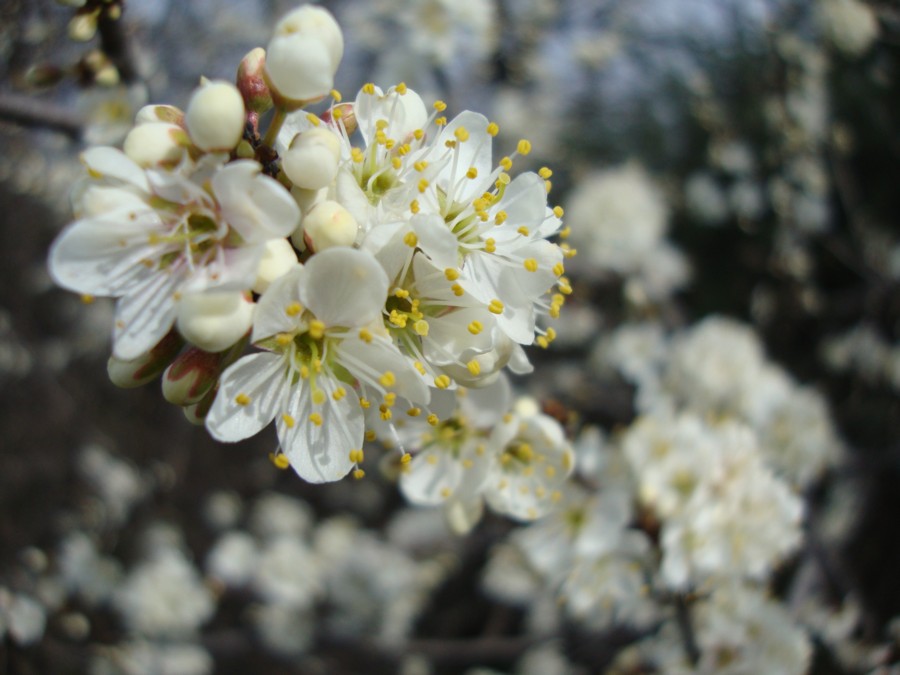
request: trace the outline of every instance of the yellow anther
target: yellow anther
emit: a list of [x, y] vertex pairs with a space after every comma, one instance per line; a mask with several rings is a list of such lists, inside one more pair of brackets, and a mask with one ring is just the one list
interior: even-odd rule
[[397, 152], [400, 156], [404, 156], [408, 154], [411, 150], [410, 144], [404, 143], [397, 148]]
[[330, 94], [336, 103], [340, 103], [342, 101], [342, 97], [341, 93], [337, 90], [335, 89], [331, 89]]
[[400, 83], [396, 85], [395, 90], [399, 95], [404, 95], [408, 92], [407, 86], [404, 82], [400, 82]]
[[508, 215], [505, 211], [501, 210], [496, 213], [494, 219], [496, 225], [500, 225], [506, 221], [508, 217]]
[[546, 331], [546, 335], [548, 340], [552, 342], [552, 341], [556, 339], [557, 335], [556, 331], [552, 327], [548, 327]]
[[387, 119], [381, 118], [376, 121], [375, 124], [376, 130], [382, 131], [388, 127], [389, 123]]
[[572, 294], [573, 290], [567, 278], [565, 277], [560, 277], [558, 281], [558, 287], [561, 293], [567, 295]]
[[492, 238], [487, 238], [484, 243], [485, 244], [484, 248], [485, 252], [490, 253], [494, 253], [496, 250], [496, 241]]
[[552, 182], [548, 180], [547, 179], [544, 183], [545, 191], [548, 193], [550, 193], [552, 189]]
[[351, 157], [354, 163], [362, 163], [365, 158], [365, 154], [361, 149], [357, 147], [353, 147], [351, 150]]
[[323, 404], [327, 399], [327, 395], [324, 391], [320, 389], [316, 389], [312, 394], [311, 398], [313, 403], [317, 405]]
[[462, 461], [462, 465], [464, 469], [470, 469], [474, 466], [474, 462], [471, 459], [467, 458]]
[[361, 469], [355, 469], [352, 474], [354, 479], [358, 480], [362, 479], [365, 475], [365, 471]]
[[399, 328], [405, 328], [407, 323], [407, 316], [398, 312], [397, 310], [391, 310], [389, 317], [390, 323]]
[[518, 228], [517, 227], [517, 232], [523, 236], [528, 236], [530, 235], [530, 231], [528, 227], [523, 225]]
[[434, 383], [437, 388], [442, 389], [447, 389], [451, 384], [451, 379], [447, 374], [443, 374], [435, 378]]
[[511, 176], [507, 173], [503, 172], [497, 177], [496, 184], [498, 188], [508, 185], [511, 181]]
[[418, 129], [414, 130], [413, 135], [416, 140], [420, 140], [424, 137], [425, 133], [423, 129]]
[[468, 131], [465, 127], [461, 126], [454, 130], [454, 135], [457, 140], [461, 142], [464, 142], [468, 140], [470, 136]]
[[302, 307], [299, 302], [294, 302], [290, 304], [285, 308], [285, 313], [290, 316], [296, 316], [302, 312]]
[[411, 453], [406, 452], [401, 456], [400, 460], [401, 464], [405, 464], [403, 465], [409, 464], [412, 458], [410, 454]]
[[393, 392], [386, 392], [383, 398], [383, 403], [388, 407], [392, 407], [396, 403], [396, 399], [397, 395]]
[[342, 400], [346, 395], [346, 389], [343, 387], [338, 387], [332, 394], [332, 398], [336, 401]]
[[294, 417], [287, 413], [282, 414], [282, 419], [285, 424], [289, 429], [295, 427], [295, 421]]
[[556, 474], [556, 470], [554, 466], [550, 465], [549, 465], [545, 467], [544, 471], [547, 478], [554, 478]]
[[428, 335], [429, 331], [429, 325], [427, 321], [423, 319], [420, 319], [413, 324], [413, 330], [420, 336], [424, 337]]
[[381, 376], [379, 380], [382, 386], [387, 387], [393, 386], [396, 382], [396, 377], [392, 371], [385, 371]]
[[562, 262], [559, 262], [554, 265], [553, 270], [554, 274], [558, 276], [562, 276], [564, 274], [565, 270], [564, 266]]
[[491, 313], [501, 315], [504, 309], [504, 304], [498, 299], [492, 299], [489, 305], [488, 309]]
[[483, 330], [483, 326], [478, 320], [473, 320], [467, 327], [469, 332], [474, 335], [478, 335]]
[[308, 379], [310, 375], [310, 371], [309, 367], [305, 364], [303, 364], [300, 370], [300, 374], [302, 379]]
[[449, 498], [452, 494], [452, 490], [448, 487], [444, 486], [440, 491], [441, 497], [446, 498], [444, 499]]
[[383, 130], [377, 130], [375, 136], [375, 140], [377, 144], [382, 145], [386, 145], [388, 141], [388, 137]]
[[477, 178], [478, 174], [477, 168], [475, 167], [471, 167], [467, 170], [466, 175], [468, 179], [473, 179]]
[[430, 414], [429, 414], [427, 418], [426, 418], [429, 425], [433, 426], [437, 426], [438, 425], [440, 421], [437, 415], [433, 413], [432, 413]]
[[464, 294], [464, 290], [462, 286], [458, 283], [454, 283], [451, 287], [452, 291], [456, 297], [460, 297]]
[[237, 404], [241, 406], [246, 406], [251, 402], [251, 398], [247, 394], [243, 393], [239, 393], [234, 399]]
[[362, 90], [365, 94], [371, 95], [375, 95], [375, 87], [373, 83], [367, 83], [363, 85]]
[[398, 298], [403, 299], [408, 298], [410, 294], [408, 290], [404, 289], [398, 287], [394, 290], [393, 295]]
[[308, 331], [310, 336], [314, 339], [320, 339], [323, 337], [325, 329], [325, 325], [322, 321], [318, 320], [312, 320], [309, 324]]
[[444, 271], [445, 278], [449, 281], [454, 281], [458, 279], [460, 275], [459, 270], [455, 268], [446, 268]]
[[361, 408], [365, 409], [369, 409], [371, 404], [369, 400], [365, 398], [360, 398], [360, 404]]
[[539, 176], [544, 179], [549, 179], [553, 174], [552, 170], [547, 167], [542, 167], [538, 172]]
[[428, 188], [430, 184], [427, 179], [423, 178], [419, 180], [417, 187], [420, 193], [424, 193]]
[[434, 109], [438, 111], [438, 112], [442, 112], [447, 109], [447, 105], [444, 101], [440, 100], [436, 100], [433, 105]]
[[473, 376], [478, 376], [481, 372], [481, 368], [480, 364], [477, 360], [473, 359], [467, 363], [467, 368]]
[[410, 247], [416, 247], [418, 243], [418, 239], [416, 233], [411, 231], [405, 234], [403, 238], [403, 242]]
[[414, 366], [418, 372], [422, 375], [426, 375], [426, 370], [423, 364], [419, 361], [415, 361]]
[[541, 335], [535, 339], [535, 343], [541, 348], [546, 349], [549, 347], [549, 341], [545, 336]]
[[564, 209], [560, 206], [558, 205], [553, 208], [553, 212], [556, 217], [558, 218], [562, 218], [564, 214]]
[[351, 450], [349, 453], [349, 458], [351, 462], [356, 463], [360, 463], [364, 461], [364, 455], [363, 450], [360, 449], [356, 450]]
[[536, 272], [538, 269], [538, 261], [533, 258], [527, 258], [523, 264], [525, 269], [530, 272]]
[[390, 421], [392, 418], [392, 411], [388, 407], [384, 405], [379, 405], [380, 416], [383, 421]]
[[565, 226], [559, 233], [560, 238], [565, 239], [569, 237], [571, 233], [571, 227], [569, 226]]
[[513, 163], [510, 157], [506, 156], [500, 160], [499, 165], [501, 167], [506, 171], [512, 170]]
[[376, 432], [373, 430], [367, 430], [364, 435], [364, 437], [365, 441], [369, 442], [373, 442], [376, 440], [377, 436]]
[[80, 297], [82, 303], [88, 305], [93, 303], [95, 299], [93, 295], [87, 294], [82, 294]]
[[373, 337], [371, 332], [367, 328], [363, 328], [359, 330], [358, 335], [360, 339], [367, 343], [371, 343]]
[[412, 408], [407, 409], [406, 414], [411, 417], [418, 417], [421, 413], [422, 412], [420, 408], [416, 407], [412, 407]]
[[517, 145], [517, 152], [522, 155], [527, 155], [532, 151], [532, 146], [530, 142], [525, 139], [521, 139]]
[[434, 122], [437, 126], [445, 126], [447, 123], [447, 118], [443, 116], [442, 117], [438, 117]]
[[[456, 140], [452, 139], [447, 139], [444, 144], [446, 148], [452, 149], [457, 147], [458, 143]], [[446, 118], [442, 118], [440, 119], [444, 119]]]
[[[392, 150], [396, 145], [396, 140], [388, 138], [384, 144], [388, 150]], [[392, 164], [395, 169], [399, 169], [402, 163], [395, 156], [396, 164], [392, 159]]]
[[535, 496], [539, 499], [543, 499], [546, 495], [546, 489], [542, 486], [539, 486], [535, 487]]
[[487, 127], [487, 133], [492, 137], [496, 137], [499, 133], [500, 129], [498, 124], [494, 122], [490, 122]]
[[321, 426], [323, 422], [322, 416], [318, 413], [312, 413], [309, 417], [309, 421], [313, 423], [316, 426]]
[[430, 465], [434, 465], [438, 463], [438, 458], [437, 456], [432, 454], [427, 456], [425, 461]]
[[551, 306], [551, 307], [548, 311], [549, 316], [554, 319], [558, 319], [560, 315], [560, 310], [559, 306]]
[[282, 453], [276, 454], [270, 453], [269, 457], [275, 467], [281, 470], [287, 469], [291, 465], [286, 455]]
[[410, 204], [410, 210], [413, 214], [417, 214], [420, 210], [420, 206], [417, 200], [413, 200]]
[[286, 346], [292, 342], [294, 338], [290, 334], [286, 333], [278, 333], [275, 339], [277, 344], [281, 346]]
[[402, 166], [402, 160], [398, 157], [394, 157], [391, 161], [392, 167], [396, 170], [400, 170]]

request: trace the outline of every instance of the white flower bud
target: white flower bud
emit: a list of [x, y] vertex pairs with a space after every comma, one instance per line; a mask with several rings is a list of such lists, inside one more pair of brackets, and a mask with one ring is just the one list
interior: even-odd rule
[[135, 125], [151, 123], [166, 122], [181, 125], [184, 120], [184, 112], [175, 106], [158, 104], [153, 104], [142, 107], [135, 116]]
[[260, 261], [257, 273], [257, 277], [252, 288], [255, 293], [262, 294], [274, 280], [282, 276], [299, 264], [295, 250], [286, 239], [271, 239], [266, 242], [263, 256]]
[[329, 248], [339, 246], [352, 246], [355, 242], [358, 230], [358, 224], [354, 217], [340, 204], [334, 201], [326, 200], [316, 205], [303, 220], [304, 236], [311, 247], [316, 253]]
[[283, 18], [276, 27], [274, 35], [267, 48], [265, 70], [269, 85], [282, 98], [293, 101], [312, 101], [325, 96], [333, 88], [333, 78], [343, 54], [343, 36], [339, 26], [330, 13], [323, 8], [306, 5], [295, 10]]
[[177, 125], [161, 122], [143, 124], [135, 127], [129, 132], [124, 141], [123, 149], [126, 155], [136, 163], [145, 168], [154, 167], [162, 165], [173, 166], [177, 164], [184, 155], [185, 145], [189, 142], [186, 133]]
[[315, 190], [325, 187], [331, 183], [337, 174], [340, 155], [340, 140], [336, 134], [322, 127], [315, 127], [297, 135], [282, 159], [282, 168], [295, 185], [304, 189]]
[[198, 148], [205, 151], [227, 151], [235, 147], [242, 137], [245, 123], [245, 110], [242, 96], [235, 86], [225, 81], [212, 81], [194, 91], [186, 112], [185, 121], [191, 139]]
[[237, 73], [237, 86], [243, 97], [247, 108], [258, 113], [263, 113], [272, 107], [272, 97], [264, 78], [264, 67], [266, 54], [264, 49], [257, 47], [252, 50], [244, 57], [239, 65]]
[[254, 303], [246, 300], [243, 293], [239, 291], [214, 291], [187, 295], [179, 301], [176, 320], [176, 327], [183, 337], [202, 350], [210, 352], [219, 352], [231, 346], [248, 332], [252, 322]]

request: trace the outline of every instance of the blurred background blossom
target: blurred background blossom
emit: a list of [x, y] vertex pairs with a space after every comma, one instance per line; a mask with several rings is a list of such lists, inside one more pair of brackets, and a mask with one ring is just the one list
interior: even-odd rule
[[517, 673], [900, 673], [899, 491], [900, 469], [900, 121], [900, 9], [886, 0], [332, 0], [324, 3], [345, 30], [346, 54], [335, 84], [349, 101], [366, 81], [385, 88], [402, 81], [429, 100], [443, 98], [453, 114], [472, 108], [498, 122], [501, 154], [528, 137], [534, 149], [516, 165], [552, 168], [550, 203], [563, 206], [577, 256], [566, 264], [575, 291], [555, 326], [559, 337], [546, 350], [528, 349], [537, 372], [513, 384], [564, 424], [577, 456], [575, 472], [553, 513], [527, 527], [490, 514], [464, 538], [451, 533], [439, 510], [405, 505], [389, 463], [363, 480], [313, 486], [270, 465], [271, 436], [222, 447], [164, 403], [155, 386], [119, 391], [106, 378], [112, 305], [102, 299], [89, 304], [53, 286], [46, 268], [46, 248], [70, 217], [68, 197], [87, 144], [120, 144], [140, 106], [155, 101], [184, 107], [200, 77], [231, 79], [242, 55], [267, 41], [276, 20], [295, 5], [287, 0], [73, 0], [0, 1], [0, 251], [0, 425], [0, 670], [12, 673]]

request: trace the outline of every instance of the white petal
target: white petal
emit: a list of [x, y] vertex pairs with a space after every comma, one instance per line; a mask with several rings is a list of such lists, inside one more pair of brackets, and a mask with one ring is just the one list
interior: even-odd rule
[[473, 427], [486, 429], [493, 428], [509, 410], [512, 400], [512, 389], [507, 377], [501, 376], [497, 381], [484, 388], [466, 390], [465, 396], [461, 400], [461, 406], [464, 415]]
[[304, 268], [304, 282], [301, 287], [301, 303], [307, 307], [328, 326], [360, 327], [372, 322], [380, 317], [387, 295], [389, 281], [385, 272], [375, 258], [369, 253], [349, 248], [334, 247], [312, 256]]
[[417, 505], [436, 505], [445, 502], [457, 489], [463, 478], [463, 467], [453, 458], [448, 450], [436, 446], [427, 448], [414, 456], [405, 473], [401, 474], [400, 487], [407, 499]]
[[240, 160], [228, 164], [215, 174], [212, 183], [214, 192], [227, 222], [248, 242], [258, 243], [268, 239], [289, 236], [300, 222], [300, 209], [287, 189], [274, 179], [261, 173], [262, 166], [251, 160]]
[[[270, 423], [275, 415], [286, 385], [284, 356], [265, 352], [243, 357], [223, 372], [216, 398], [206, 418], [206, 426], [210, 434], [219, 441], [232, 442], [253, 436]], [[238, 397], [247, 403], [238, 403]]]
[[[464, 111], [451, 121], [442, 131], [434, 147], [444, 152], [446, 141], [456, 141], [454, 134], [462, 126], [469, 134], [468, 140], [457, 143], [453, 161], [449, 161], [437, 180], [440, 186], [448, 190], [454, 185], [453, 198], [456, 202], [469, 203], [483, 193], [486, 187], [485, 182], [490, 176], [492, 171], [492, 137], [487, 133], [488, 121], [484, 115], [471, 111]], [[476, 168], [478, 179], [473, 180], [466, 178], [466, 173], [471, 168]]]
[[174, 295], [181, 282], [181, 276], [175, 270], [171, 269], [155, 272], [141, 281], [119, 300], [116, 306], [114, 330], [114, 357], [124, 360], [135, 359], [155, 346], [173, 326], [176, 312]]
[[[341, 341], [336, 348], [335, 359], [355, 377], [364, 382], [376, 380], [385, 372], [392, 372], [396, 381], [389, 389], [411, 402], [423, 405], [428, 404], [430, 397], [429, 390], [421, 376], [408, 359], [401, 354], [395, 345], [376, 336], [368, 343], [354, 336]], [[373, 379], [371, 372], [375, 373]]]
[[120, 150], [110, 147], [93, 147], [82, 153], [81, 158], [92, 174], [121, 181], [134, 186], [145, 192], [151, 191], [143, 169], [129, 158]]
[[295, 269], [274, 281], [259, 299], [255, 313], [253, 330], [251, 339], [254, 343], [282, 332], [293, 332], [299, 325], [299, 315], [293, 312], [293, 308], [288, 312], [288, 308], [299, 301], [299, 287], [304, 268], [298, 265]]
[[49, 257], [49, 268], [51, 275], [59, 285], [74, 291], [99, 295], [118, 296], [125, 293], [141, 279], [153, 272], [140, 261], [149, 260], [155, 262], [160, 253], [160, 245], [149, 243], [149, 235], [155, 230], [162, 232], [158, 217], [151, 211], [140, 212], [134, 220], [128, 217], [131, 212], [122, 212], [76, 221], [65, 228], [51, 246]]
[[[443, 365], [463, 359], [467, 360], [476, 354], [485, 352], [493, 347], [492, 330], [495, 322], [492, 313], [480, 308], [466, 308], [453, 311], [438, 317], [429, 319], [429, 330], [428, 339], [424, 341], [424, 355], [432, 364]], [[483, 324], [483, 330], [475, 336], [467, 328], [474, 320]]]
[[420, 214], [415, 216], [411, 219], [411, 224], [418, 239], [418, 244], [421, 249], [434, 263], [441, 270], [448, 268], [455, 268], [459, 265], [458, 246], [457, 239], [440, 216]]
[[506, 228], [516, 229], [524, 225], [530, 230], [537, 230], [545, 220], [547, 208], [547, 194], [544, 180], [534, 173], [529, 172], [518, 176], [507, 186], [502, 198], [493, 210], [502, 210], [507, 213]]
[[265, 251], [264, 244], [221, 249], [219, 257], [215, 258], [204, 266], [193, 270], [183, 289], [183, 292], [198, 293], [210, 290], [249, 290], [255, 280], [260, 261]]
[[[284, 411], [277, 411], [276, 423], [281, 446], [295, 471], [305, 480], [314, 483], [333, 482], [347, 475], [353, 466], [349, 458], [350, 451], [362, 449], [364, 428], [363, 412], [355, 392], [348, 387], [344, 387], [346, 395], [338, 401], [334, 400], [333, 393], [340, 384], [322, 373], [317, 380], [317, 385], [326, 395], [324, 403], [317, 405], [311, 401], [311, 387], [303, 381], [293, 387]], [[313, 413], [321, 416], [321, 424], [314, 423], [310, 418]], [[289, 425], [284, 417], [285, 412], [293, 418]]]

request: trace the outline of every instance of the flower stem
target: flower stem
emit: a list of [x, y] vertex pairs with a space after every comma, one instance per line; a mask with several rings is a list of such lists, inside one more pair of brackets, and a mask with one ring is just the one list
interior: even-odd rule
[[274, 114], [262, 142], [265, 146], [273, 147], [276, 138], [286, 118], [287, 112], [285, 108], [279, 106], [274, 109]]

